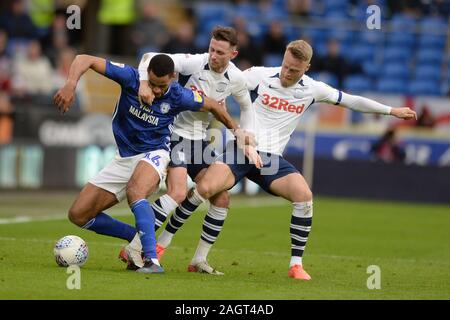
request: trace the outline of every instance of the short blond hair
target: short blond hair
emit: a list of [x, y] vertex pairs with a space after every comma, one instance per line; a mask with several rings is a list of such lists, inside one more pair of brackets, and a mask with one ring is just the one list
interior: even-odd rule
[[313, 54], [313, 50], [310, 44], [307, 42], [303, 40], [296, 40], [291, 42], [287, 45], [287, 46], [286, 50], [290, 52], [294, 57], [306, 62], [310, 63]]

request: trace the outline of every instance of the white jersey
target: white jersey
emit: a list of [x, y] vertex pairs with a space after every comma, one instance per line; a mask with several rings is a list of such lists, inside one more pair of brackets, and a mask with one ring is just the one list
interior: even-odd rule
[[[304, 113], [313, 103], [322, 102], [338, 105], [342, 103], [343, 105], [356, 110], [364, 112], [373, 112], [389, 114], [391, 108], [368, 99], [356, 96], [351, 96], [329, 86], [322, 82], [314, 80], [307, 75], [303, 75], [299, 82], [289, 87], [282, 87], [279, 76], [282, 67], [252, 67], [244, 72], [251, 98], [255, 111], [255, 124], [256, 136], [258, 143], [257, 149], [260, 151], [281, 155], [287, 144], [291, 135], [297, 126], [299, 120]], [[345, 103], [342, 101], [345, 96]], [[353, 106], [358, 104], [358, 108]]]
[[[202, 54], [168, 54], [174, 60], [175, 66], [175, 70], [179, 75], [178, 82], [185, 87], [198, 92], [217, 101], [225, 100], [228, 96], [233, 95], [241, 105], [241, 109], [246, 103], [251, 110], [251, 103], [245, 80], [242, 71], [237, 68], [231, 61], [224, 72], [220, 74], [213, 71], [209, 68], [208, 61], [209, 53]], [[185, 138], [193, 140], [205, 139], [206, 135], [206, 130], [213, 118], [212, 114], [208, 112], [196, 112], [186, 111], [179, 114], [173, 125], [173, 132]], [[155, 53], [149, 53], [144, 56], [139, 68], [140, 80], [148, 80], [147, 69], [150, 59]]]

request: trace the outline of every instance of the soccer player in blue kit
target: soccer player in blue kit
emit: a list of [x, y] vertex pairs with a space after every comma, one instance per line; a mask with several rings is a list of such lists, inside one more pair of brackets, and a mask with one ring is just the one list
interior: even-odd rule
[[[154, 212], [146, 198], [158, 189], [159, 182], [164, 180], [170, 158], [170, 137], [175, 116], [184, 111], [209, 111], [228, 128], [235, 132], [237, 140], [249, 141], [248, 134], [239, 128], [223, 106], [215, 101], [183, 87], [175, 81], [174, 62], [168, 55], [160, 54], [153, 57], [148, 67], [148, 83], [156, 97], [151, 105], [141, 103], [138, 97], [139, 83], [139, 71], [127, 65], [112, 62], [98, 57], [86, 55], [78, 55], [72, 63], [66, 83], [54, 96], [54, 102], [63, 114], [68, 111], [74, 99], [75, 90], [80, 77], [90, 69], [118, 83], [121, 87], [121, 94], [113, 114], [112, 127], [118, 150], [115, 158], [110, 163], [85, 185], [69, 210], [68, 215], [70, 221], [83, 228], [101, 234], [142, 243], [144, 259], [139, 258], [132, 262], [138, 267], [137, 272], [144, 273], [160, 273], [164, 272], [157, 259], [156, 250], [155, 225]], [[103, 211], [123, 200], [126, 197], [136, 220], [136, 228], [111, 217]]]

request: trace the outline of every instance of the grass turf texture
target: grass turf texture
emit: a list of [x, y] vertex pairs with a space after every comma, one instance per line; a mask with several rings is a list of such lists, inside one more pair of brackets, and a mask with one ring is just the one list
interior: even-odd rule
[[[313, 279], [308, 282], [294, 280], [287, 277], [290, 249], [289, 230], [291, 207], [288, 202], [272, 197], [233, 197], [230, 212], [223, 231], [209, 257], [210, 263], [226, 275], [221, 277], [185, 272], [199, 240], [204, 210], [196, 212], [178, 233], [162, 260], [166, 273], [162, 275], [144, 275], [124, 270], [125, 265], [116, 258], [123, 241], [79, 229], [66, 220], [64, 215], [74, 198], [75, 194], [55, 193], [19, 194], [8, 193], [0, 195], [0, 287], [0, 299], [238, 299], [450, 299], [450, 206], [366, 201], [315, 197], [313, 226], [304, 258], [304, 266]], [[57, 239], [67, 234], [77, 234], [87, 241], [90, 253], [88, 261], [81, 269], [81, 290], [67, 290], [66, 285], [68, 275], [66, 269], [57, 266], [53, 257], [53, 246]], [[366, 268], [375, 264], [381, 268], [381, 289], [369, 290], [366, 285], [369, 275]], [[134, 219], [124, 203], [108, 211], [123, 221], [133, 223]], [[10, 218], [18, 216], [33, 217], [34, 221], [12, 224]]]

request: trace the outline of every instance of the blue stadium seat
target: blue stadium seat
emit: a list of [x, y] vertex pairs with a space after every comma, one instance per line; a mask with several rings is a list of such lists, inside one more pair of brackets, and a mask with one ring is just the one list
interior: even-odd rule
[[332, 20], [334, 23], [339, 24], [344, 24], [348, 22], [350, 16], [349, 15], [345, 9], [342, 9], [338, 10], [325, 10], [325, 12], [324, 16], [325, 16], [327, 20]]
[[341, 43], [347, 44], [352, 42], [354, 39], [354, 35], [352, 31], [343, 29], [332, 29], [328, 34], [328, 39], [333, 39], [337, 40]]
[[377, 51], [376, 47], [370, 44], [368, 44], [360, 43], [355, 45], [348, 51], [349, 57], [350, 60], [355, 62], [362, 63], [368, 61], [373, 61], [376, 53]]
[[338, 88], [338, 80], [336, 76], [335, 75], [328, 72], [315, 72], [313, 73], [307, 73], [307, 75], [311, 77], [315, 80], [324, 82], [329, 85], [335, 88]]
[[417, 79], [413, 80], [409, 83], [409, 93], [413, 95], [429, 95], [438, 96], [441, 94], [440, 83], [437, 81], [424, 81]]
[[404, 31], [409, 30], [413, 30], [415, 27], [417, 23], [417, 19], [402, 13], [400, 13], [394, 15], [391, 20], [391, 25], [394, 31], [395, 30], [402, 30]]
[[359, 42], [364, 43], [366, 43], [374, 45], [379, 45], [383, 44], [384, 40], [385, 40], [386, 34], [379, 30], [366, 30], [368, 31], [364, 31], [360, 32], [358, 38], [359, 38]]
[[323, 3], [325, 9], [325, 13], [327, 11], [345, 11], [347, 10], [349, 5], [349, 1], [347, 0], [324, 0]]
[[366, 61], [362, 63], [362, 67], [364, 71], [365, 74], [373, 78], [377, 78], [380, 76], [381, 72], [381, 65], [373, 61]]
[[313, 42], [314, 47], [317, 43], [325, 41], [328, 37], [328, 30], [324, 28], [313, 28], [307, 27], [299, 30], [298, 29], [298, 33], [303, 37], [307, 37], [310, 38]]
[[276, 67], [281, 66], [283, 58], [283, 55], [281, 54], [266, 54], [263, 58], [263, 65], [267, 67]]
[[424, 33], [419, 36], [419, 47], [422, 48], [428, 48], [443, 49], [445, 46], [447, 40], [445, 35], [439, 35], [427, 33]]
[[327, 54], [328, 51], [327, 44], [325, 41], [322, 41], [318, 42], [314, 42], [313, 49], [314, 54], [319, 56], [323, 56]]
[[226, 3], [202, 2], [195, 6], [194, 11], [197, 18], [200, 22], [200, 25], [206, 21], [215, 20], [222, 20], [227, 19], [232, 10], [232, 6]]
[[396, 79], [380, 79], [377, 84], [377, 90], [384, 93], [401, 94], [407, 93], [408, 88], [405, 81]]
[[440, 65], [442, 62], [444, 54], [443, 50], [428, 48], [430, 49], [422, 49], [417, 52], [416, 61], [416, 63], [425, 64], [431, 64]]
[[403, 63], [385, 63], [384, 65], [383, 63], [382, 73], [382, 77], [385, 78], [389, 78], [404, 79], [404, 80], [409, 77], [409, 68], [407, 64]]
[[411, 52], [408, 47], [400, 46], [387, 46], [384, 52], [384, 61], [389, 62], [396, 62], [398, 61], [403, 62], [409, 60], [411, 57]]
[[372, 84], [372, 82], [369, 77], [362, 75], [351, 75], [346, 78], [343, 85], [345, 91], [354, 92], [360, 92], [369, 91], [373, 89]]
[[259, 18], [259, 12], [258, 7], [253, 3], [249, 2], [247, 3], [245, 2], [233, 7], [235, 8], [233, 10], [233, 15], [241, 16], [245, 17], [248, 21], [252, 19], [256, 19]]
[[439, 66], [435, 65], [419, 65], [421, 64], [417, 65], [414, 71], [414, 75], [415, 79], [425, 81], [439, 81], [441, 77], [441, 69]]
[[[415, 44], [416, 38], [414, 34], [406, 32], [401, 32], [397, 31], [387, 35], [387, 40], [389, 45], [398, 46], [402, 46], [412, 48]], [[397, 30], [402, 30], [400, 29], [394, 29]]]
[[419, 25], [420, 25], [421, 30], [424, 32], [431, 31], [429, 30], [437, 31], [441, 30], [442, 31], [446, 30], [448, 26], [447, 22], [442, 18], [438, 16], [431, 16], [423, 18], [422, 18]]

